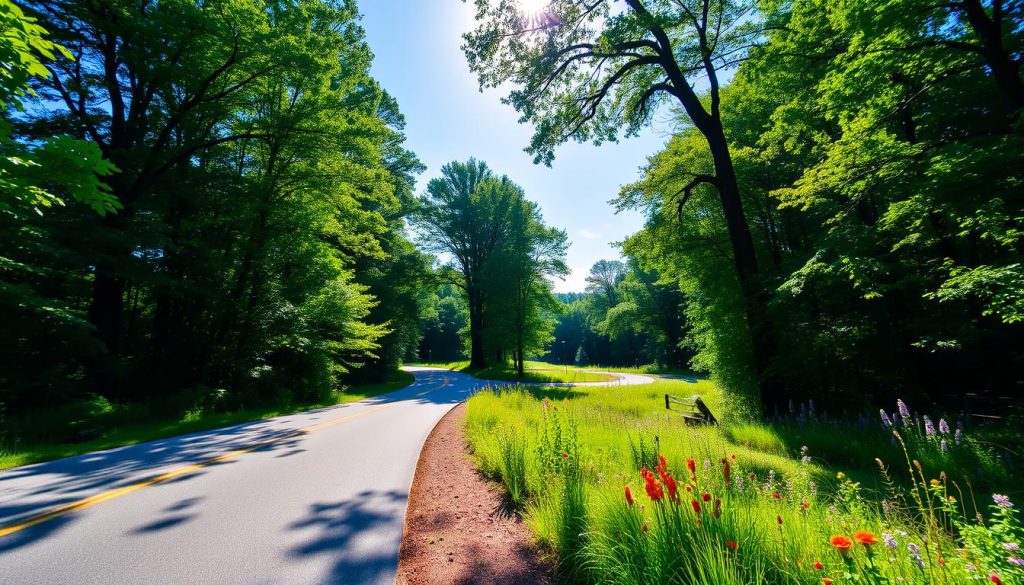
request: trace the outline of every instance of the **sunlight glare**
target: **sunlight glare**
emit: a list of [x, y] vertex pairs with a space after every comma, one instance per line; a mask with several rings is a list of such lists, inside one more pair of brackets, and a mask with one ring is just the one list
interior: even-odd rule
[[549, 4], [548, 0], [518, 0], [519, 10], [521, 14], [527, 17], [532, 17], [536, 16], [543, 11]]

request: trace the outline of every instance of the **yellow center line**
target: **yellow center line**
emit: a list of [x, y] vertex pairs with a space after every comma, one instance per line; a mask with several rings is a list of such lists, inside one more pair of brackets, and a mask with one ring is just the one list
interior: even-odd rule
[[[400, 401], [376, 406], [361, 412], [317, 424], [225, 453], [197, 463], [178, 467], [167, 472], [123, 487], [110, 490], [67, 504], [52, 508], [10, 525], [0, 526], [0, 538], [64, 515], [125, 495], [140, 489], [176, 478], [200, 469], [287, 440], [338, 425], [363, 416], [400, 404]], [[438, 388], [433, 388], [416, 395], [420, 396]], [[447, 385], [449, 378], [445, 377], [442, 386]]]

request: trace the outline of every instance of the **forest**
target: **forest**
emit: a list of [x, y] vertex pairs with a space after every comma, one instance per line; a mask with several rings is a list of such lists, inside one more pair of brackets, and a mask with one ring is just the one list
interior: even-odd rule
[[0, 412], [7, 441], [50, 419], [79, 421], [132, 404], [179, 411], [230, 410], [259, 404], [320, 402], [357, 384], [392, 379], [402, 361], [450, 362], [466, 358], [475, 369], [497, 364], [522, 374], [527, 358], [582, 365], [655, 366], [706, 374], [731, 394], [738, 410], [771, 416], [804, 399], [867, 409], [893, 393], [945, 408], [999, 411], [1019, 397], [1024, 360], [1024, 190], [1022, 186], [1022, 11], [1019, 3], [959, 2], [677, 2], [553, 2], [527, 27], [515, 2], [476, 2], [477, 27], [464, 36], [464, 55], [482, 87], [511, 88], [507, 101], [535, 131], [526, 151], [548, 166], [563, 142], [617, 142], [669, 118], [673, 134], [612, 204], [643, 213], [647, 223], [591, 269], [585, 292], [555, 295], [552, 282], [567, 275], [568, 234], [546, 223], [539, 207], [514, 180], [478, 160], [453, 161], [417, 188], [424, 166], [404, 144], [404, 120], [397, 101], [369, 74], [372, 58], [354, 1], [86, 2], [71, 0], [0, 1], [3, 115], [0, 119], [0, 339]]

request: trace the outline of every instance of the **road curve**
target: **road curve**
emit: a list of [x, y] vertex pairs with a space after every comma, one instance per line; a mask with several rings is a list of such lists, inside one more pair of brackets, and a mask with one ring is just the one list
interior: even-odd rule
[[[446, 370], [408, 367], [416, 376], [415, 383], [401, 390], [362, 401], [12, 469], [0, 473], [0, 582], [7, 584], [255, 584], [394, 583], [408, 493], [420, 449], [431, 429], [447, 411], [490, 382]], [[638, 384], [654, 380], [644, 376], [617, 374], [618, 380], [580, 385]]]

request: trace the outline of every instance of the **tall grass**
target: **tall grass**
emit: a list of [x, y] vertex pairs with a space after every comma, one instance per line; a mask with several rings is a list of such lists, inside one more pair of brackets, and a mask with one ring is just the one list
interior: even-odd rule
[[[957, 454], [935, 433], [908, 423], [891, 429], [877, 421], [848, 423], [828, 420], [780, 421], [779, 427], [737, 422], [722, 429], [686, 427], [677, 415], [663, 411], [663, 394], [689, 396], [698, 392], [716, 413], [726, 402], [716, 388], [708, 382], [661, 381], [647, 386], [561, 389], [506, 389], [479, 393], [468, 402], [467, 433], [482, 469], [502, 469], [504, 432], [519, 433], [526, 448], [525, 482], [525, 516], [539, 543], [556, 555], [564, 582], [631, 584], [666, 583], [707, 584], [809, 584], [831, 579], [833, 583], [987, 583], [992, 575], [1006, 583], [1024, 583], [1024, 568], [1014, 564], [1014, 552], [1002, 546], [1022, 544], [1024, 534], [1012, 508], [975, 500], [968, 485], [993, 480], [992, 470], [970, 467], [985, 457], [985, 449], [961, 435]], [[793, 442], [803, 440], [823, 445], [842, 443], [842, 435], [859, 446], [856, 453], [835, 451], [822, 458], [814, 447]], [[829, 542], [833, 536], [850, 537], [865, 530], [876, 540], [842, 551]], [[832, 457], [859, 464], [850, 475], [830, 466]]]

